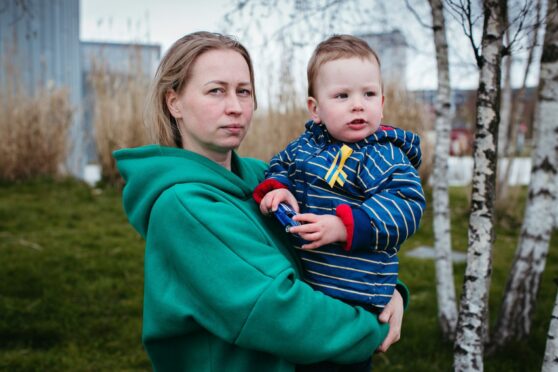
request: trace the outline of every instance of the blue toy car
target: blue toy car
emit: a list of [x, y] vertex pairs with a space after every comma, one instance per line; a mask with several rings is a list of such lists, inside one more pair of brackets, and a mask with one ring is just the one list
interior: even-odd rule
[[300, 223], [291, 219], [297, 214], [288, 204], [284, 203], [280, 203], [277, 210], [274, 213], [275, 216], [281, 224], [285, 227], [285, 230], [288, 234], [291, 227], [300, 225]]

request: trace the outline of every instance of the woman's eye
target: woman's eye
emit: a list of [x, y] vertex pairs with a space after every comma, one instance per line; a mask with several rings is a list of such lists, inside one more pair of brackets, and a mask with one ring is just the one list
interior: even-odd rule
[[220, 88], [214, 88], [209, 91], [210, 94], [221, 94], [225, 93], [225, 90], [224, 89], [219, 87]]
[[246, 89], [242, 88], [237, 91], [239, 95], [248, 97], [252, 95], [252, 91], [250, 89]]

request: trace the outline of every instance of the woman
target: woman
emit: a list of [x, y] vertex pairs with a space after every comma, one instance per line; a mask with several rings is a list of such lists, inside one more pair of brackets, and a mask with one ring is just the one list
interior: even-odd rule
[[[252, 64], [248, 53], [242, 45], [226, 36], [199, 31], [181, 38], [170, 49], [161, 62], [152, 86], [146, 123], [158, 145], [116, 151], [114, 155], [126, 183], [123, 193], [124, 208], [131, 223], [146, 240], [143, 341], [155, 370], [228, 371], [292, 371], [295, 363], [305, 364], [325, 360], [347, 363], [366, 359], [379, 345], [382, 352], [398, 340], [404, 299], [398, 293], [380, 317], [387, 324], [380, 324], [377, 317], [359, 307], [355, 308], [314, 291], [299, 279], [297, 263], [289, 251], [285, 235], [273, 219], [262, 217], [251, 196], [253, 188], [262, 180], [266, 165], [258, 160], [238, 157], [234, 151], [240, 144], [248, 130], [256, 103]], [[405, 286], [399, 285], [398, 290], [408, 297]]]

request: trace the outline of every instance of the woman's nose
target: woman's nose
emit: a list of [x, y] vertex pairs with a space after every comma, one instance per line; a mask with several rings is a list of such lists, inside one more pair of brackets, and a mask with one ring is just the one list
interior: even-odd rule
[[240, 103], [239, 99], [236, 94], [232, 94], [227, 97], [226, 108], [226, 113], [229, 114], [240, 114], [242, 111], [242, 107]]

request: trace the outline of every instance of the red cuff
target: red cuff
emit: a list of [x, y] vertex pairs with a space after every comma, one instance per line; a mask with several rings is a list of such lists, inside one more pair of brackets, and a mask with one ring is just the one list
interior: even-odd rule
[[381, 125], [380, 125], [379, 129], [382, 130], [388, 131], [390, 130], [394, 130], [395, 128], [391, 126], [383, 124]]
[[346, 252], [351, 250], [354, 232], [354, 220], [352, 210], [350, 206], [346, 204], [341, 204], [336, 207], [336, 214], [342, 221], [346, 228], [347, 232], [347, 237], [345, 245], [344, 244], [343, 248]]
[[288, 187], [274, 179], [267, 179], [260, 183], [254, 190], [253, 194], [253, 198], [256, 202], [256, 203], [260, 204], [264, 196], [269, 192], [276, 189], [286, 188]]

